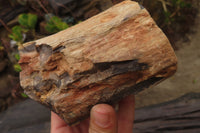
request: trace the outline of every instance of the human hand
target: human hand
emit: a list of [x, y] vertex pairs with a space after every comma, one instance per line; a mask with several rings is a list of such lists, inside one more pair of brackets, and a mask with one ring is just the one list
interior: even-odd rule
[[135, 103], [134, 100], [134, 96], [129, 96], [119, 102], [119, 109], [117, 113], [112, 106], [105, 104], [99, 104], [94, 106], [91, 110], [90, 114], [90, 118], [81, 122], [77, 125], [73, 126], [68, 126], [59, 116], [52, 112], [51, 115], [51, 133], [100, 133], [132, 133], [133, 128], [134, 114], [134, 107]]

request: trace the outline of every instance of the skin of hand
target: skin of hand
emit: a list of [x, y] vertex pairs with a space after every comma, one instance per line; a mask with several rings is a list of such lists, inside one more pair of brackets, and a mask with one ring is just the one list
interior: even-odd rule
[[119, 102], [119, 108], [117, 112], [116, 112], [112, 106], [105, 104], [99, 104], [94, 106], [91, 110], [90, 114], [90, 118], [81, 122], [77, 125], [73, 126], [69, 126], [56, 114], [52, 112], [51, 115], [51, 133], [100, 133], [131, 133], [133, 132], [134, 112], [135, 101], [133, 95], [132, 95], [125, 98]]

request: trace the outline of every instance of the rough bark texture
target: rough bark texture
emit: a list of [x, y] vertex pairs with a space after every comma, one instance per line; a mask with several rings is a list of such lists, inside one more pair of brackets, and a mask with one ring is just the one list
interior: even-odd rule
[[29, 96], [33, 99], [47, 106], [62, 117], [69, 125], [74, 124], [87, 117], [92, 106], [99, 103], [109, 103], [111, 104], [132, 93], [135, 93], [149, 87], [158, 82], [172, 75], [176, 70], [177, 59], [171, 46], [168, 40], [161, 30], [159, 29], [146, 10], [135, 2], [125, 1], [100, 14], [89, 19], [77, 25], [53, 35], [45, 38], [24, 44], [20, 51], [21, 58], [19, 62], [22, 68], [20, 75], [21, 85]]

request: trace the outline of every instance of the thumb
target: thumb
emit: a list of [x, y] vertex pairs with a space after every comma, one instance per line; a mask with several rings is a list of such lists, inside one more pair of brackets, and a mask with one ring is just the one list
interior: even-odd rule
[[117, 124], [116, 115], [115, 111], [112, 106], [105, 104], [98, 104], [100, 105], [96, 105], [92, 108], [91, 112], [90, 121], [89, 133], [116, 133], [117, 131]]

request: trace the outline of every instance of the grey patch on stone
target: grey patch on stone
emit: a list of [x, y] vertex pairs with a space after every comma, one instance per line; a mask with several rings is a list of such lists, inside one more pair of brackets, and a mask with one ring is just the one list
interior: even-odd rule
[[144, 10], [145, 8], [141, 5], [139, 3], [139, 5], [142, 11], [143, 8]]
[[52, 50], [51, 46], [50, 46], [46, 44], [42, 44], [38, 47], [37, 48], [37, 52], [40, 53], [40, 62], [42, 66], [48, 61], [49, 57], [53, 54], [53, 50]]
[[119, 74], [127, 72], [139, 71], [144, 70], [149, 68], [148, 64], [144, 63], [140, 63], [139, 64], [138, 59], [133, 59], [135, 60], [119, 61], [109, 62], [95, 63], [93, 68], [87, 71], [85, 71], [81, 73], [76, 74], [76, 76], [81, 75], [89, 74], [93, 74], [97, 72], [98, 71], [102, 71], [100, 72], [107, 70], [111, 68], [113, 69], [113, 74]]
[[145, 70], [149, 68], [148, 64], [144, 63], [139, 63], [137, 59], [133, 60], [127, 61], [118, 62], [114, 62], [112, 68], [113, 66], [113, 73], [115, 74], [119, 74], [128, 72], [132, 72]]
[[56, 47], [54, 50], [53, 48], [53, 53], [56, 53], [61, 52], [62, 49], [65, 49], [65, 46], [60, 46]]
[[29, 46], [26, 46], [22, 49], [18, 51], [23, 52], [25, 52], [23, 53], [35, 51], [36, 49], [36, 45], [35, 47], [36, 43], [37, 42], [29, 42], [31, 43], [27, 45]]

